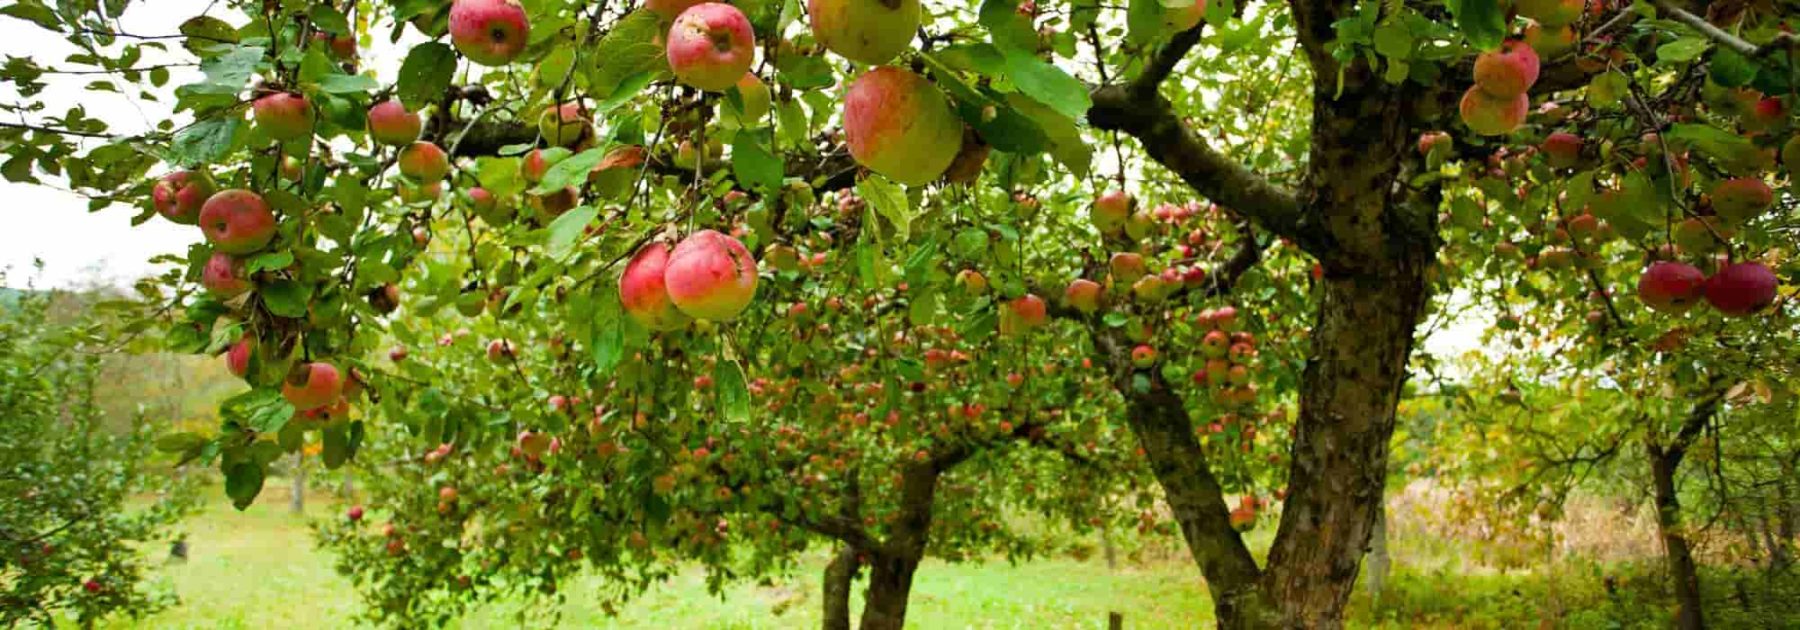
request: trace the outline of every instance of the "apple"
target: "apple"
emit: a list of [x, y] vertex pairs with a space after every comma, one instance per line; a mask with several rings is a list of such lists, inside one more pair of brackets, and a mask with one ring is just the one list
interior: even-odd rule
[[1485, 52], [1478, 56], [1474, 66], [1474, 82], [1479, 89], [1497, 100], [1503, 101], [1526, 94], [1539, 76], [1539, 59], [1536, 53], [1530, 46], [1519, 40], [1507, 40], [1500, 50]]
[[1146, 275], [1132, 283], [1130, 287], [1134, 297], [1140, 302], [1151, 304], [1159, 302], [1167, 298], [1174, 287], [1160, 275]]
[[1439, 131], [1422, 132], [1417, 142], [1417, 149], [1421, 156], [1428, 157], [1437, 151], [1446, 152], [1450, 151], [1454, 145], [1454, 140], [1448, 133]]
[[1574, 134], [1560, 131], [1549, 134], [1540, 146], [1540, 151], [1546, 156], [1546, 160], [1553, 168], [1573, 168], [1579, 161], [1582, 148], [1582, 139]]
[[500, 66], [512, 62], [527, 46], [529, 35], [529, 25], [526, 11], [517, 0], [455, 0], [449, 10], [449, 30], [456, 49], [473, 62], [484, 66]]
[[326, 47], [332, 56], [341, 61], [349, 61], [355, 58], [357, 50], [355, 38], [348, 34], [336, 35], [322, 31], [315, 31], [312, 35], [312, 40]]
[[96, 594], [102, 591], [103, 587], [101, 583], [94, 579], [88, 579], [82, 584], [85, 591], [91, 594]]
[[627, 264], [619, 279], [619, 296], [624, 309], [628, 315], [649, 329], [661, 331], [677, 329], [686, 325], [691, 319], [674, 305], [669, 297], [665, 282], [665, 274], [669, 258], [670, 248], [666, 243], [652, 242], [642, 247]]
[[508, 340], [502, 339], [495, 339], [490, 341], [486, 348], [486, 355], [489, 361], [495, 363], [499, 363], [506, 359], [511, 358], [515, 356], [515, 351], [513, 346]]
[[1000, 329], [1003, 334], [1021, 333], [1045, 325], [1048, 321], [1047, 306], [1043, 300], [1034, 294], [1027, 294], [1007, 302], [1000, 314]]
[[1064, 297], [1065, 305], [1087, 315], [1097, 312], [1100, 307], [1102, 288], [1099, 284], [1090, 280], [1078, 278], [1072, 281], [1065, 290]]
[[390, 350], [388, 354], [391, 361], [395, 363], [399, 363], [407, 358], [409, 353], [407, 348], [404, 346], [396, 346]]
[[1707, 216], [1703, 217], [1691, 217], [1683, 220], [1675, 225], [1672, 237], [1674, 242], [1683, 252], [1697, 254], [1711, 252], [1722, 244], [1721, 239], [1730, 237], [1732, 232], [1718, 217]]
[[398, 199], [404, 204], [412, 204], [422, 202], [434, 202], [442, 196], [443, 181], [434, 181], [417, 185], [413, 185], [402, 181], [397, 183]]
[[310, 135], [313, 127], [312, 110], [305, 96], [286, 92], [275, 92], [256, 99], [252, 106], [256, 125], [273, 139], [284, 142], [301, 139]]
[[955, 284], [965, 295], [978, 296], [986, 293], [989, 287], [987, 279], [978, 271], [971, 269], [962, 269], [954, 278]]
[[442, 486], [439, 491], [439, 500], [446, 503], [456, 502], [458, 496], [458, 492], [454, 486]]
[[1529, 46], [1543, 59], [1556, 59], [1575, 49], [1578, 39], [1575, 31], [1570, 25], [1552, 26], [1533, 24], [1525, 29], [1522, 35], [1523, 42]]
[[1766, 266], [1757, 262], [1743, 262], [1726, 266], [1711, 277], [1705, 280], [1703, 291], [1706, 301], [1723, 314], [1730, 316], [1743, 316], [1755, 313], [1769, 306], [1776, 297], [1778, 281], [1773, 272]]
[[347, 519], [353, 523], [362, 521], [364, 514], [364, 508], [359, 505], [354, 505], [347, 509], [346, 515]]
[[1733, 223], [1741, 224], [1763, 214], [1773, 205], [1774, 197], [1772, 189], [1759, 177], [1741, 177], [1721, 182], [1711, 191], [1711, 198], [1714, 210], [1724, 219]]
[[215, 193], [214, 183], [206, 174], [192, 171], [177, 171], [165, 175], [157, 181], [152, 190], [153, 205], [158, 214], [175, 223], [186, 225], [195, 225], [204, 202]]
[[679, 82], [704, 91], [722, 92], [735, 86], [752, 65], [755, 55], [755, 40], [749, 20], [738, 8], [718, 2], [707, 2], [687, 8], [675, 20], [667, 36], [666, 55], [670, 68]]
[[1778, 130], [1787, 123], [1788, 115], [1787, 107], [1781, 98], [1773, 96], [1768, 96], [1757, 100], [1748, 107], [1740, 116], [1740, 123], [1747, 131], [1762, 132]]
[[397, 162], [400, 173], [417, 182], [429, 184], [442, 180], [449, 174], [450, 166], [448, 155], [437, 144], [427, 141], [415, 141], [400, 151]]
[[1147, 266], [1142, 256], [1134, 252], [1119, 252], [1111, 255], [1109, 262], [1109, 271], [1117, 285], [1129, 285], [1148, 273]]
[[549, 106], [539, 117], [538, 126], [541, 137], [551, 146], [572, 147], [576, 145], [589, 135], [592, 126], [578, 101]]
[[754, 73], [746, 72], [735, 85], [740, 101], [739, 121], [747, 125], [754, 126], [767, 116], [772, 106], [771, 94], [769, 88]]
[[552, 158], [551, 154], [541, 149], [533, 149], [524, 156], [521, 160], [520, 172], [525, 181], [531, 184], [539, 183], [550, 167], [561, 160], [561, 157]]
[[1157, 352], [1152, 346], [1141, 344], [1133, 348], [1131, 352], [1131, 359], [1134, 366], [1140, 369], [1147, 369], [1155, 364], [1157, 357]]
[[1140, 210], [1128, 217], [1125, 226], [1125, 231], [1128, 238], [1135, 241], [1142, 240], [1151, 235], [1156, 229], [1155, 217], [1149, 212]]
[[713, 230], [702, 230], [689, 236], [677, 244], [669, 256], [664, 275], [664, 281], [670, 301], [685, 314], [691, 317], [715, 322], [733, 321], [752, 301], [756, 293], [757, 271], [755, 260], [738, 239]]
[[201, 285], [220, 299], [229, 299], [244, 293], [252, 288], [250, 281], [245, 277], [243, 262], [223, 252], [214, 252], [202, 270]]
[[1697, 268], [1682, 262], [1661, 261], [1651, 264], [1640, 276], [1637, 286], [1638, 298], [1647, 306], [1655, 310], [1671, 313], [1684, 313], [1701, 299], [1706, 278]]
[[1134, 204], [1133, 196], [1121, 190], [1113, 189], [1103, 193], [1094, 200], [1090, 212], [1090, 219], [1094, 226], [1104, 233], [1114, 233], [1121, 229], [1130, 215]]
[[1522, 124], [1528, 112], [1530, 103], [1528, 95], [1522, 92], [1511, 98], [1498, 98], [1490, 95], [1479, 87], [1471, 87], [1461, 99], [1459, 108], [1461, 119], [1471, 130], [1480, 135], [1503, 135], [1509, 133]]
[[338, 401], [342, 392], [343, 381], [339, 370], [333, 365], [323, 362], [313, 362], [294, 366], [286, 378], [281, 391], [283, 397], [299, 411], [308, 411], [320, 408]]
[[1163, 24], [1171, 32], [1182, 32], [1195, 28], [1203, 19], [1207, 4], [1205, 0], [1193, 0], [1192, 4], [1184, 7], [1165, 6], [1163, 10]]
[[921, 26], [921, 9], [919, 0], [808, 0], [808, 11], [814, 38], [828, 50], [847, 59], [871, 66], [885, 64], [907, 49]]
[[1213, 359], [1225, 357], [1228, 353], [1231, 344], [1229, 334], [1221, 330], [1212, 330], [1204, 335], [1201, 342], [1201, 352], [1203, 356]]
[[1585, 0], [1519, 0], [1513, 5], [1517, 13], [1543, 25], [1555, 27], [1567, 25], [1579, 19], [1585, 8]]
[[232, 344], [226, 352], [226, 364], [229, 372], [238, 377], [244, 377], [248, 372], [251, 357], [256, 345], [256, 338], [247, 332]]
[[898, 67], [882, 66], [860, 76], [851, 85], [845, 98], [843, 114], [844, 133], [851, 155], [857, 163], [902, 184], [923, 186], [943, 175], [959, 153], [964, 134], [962, 122], [951, 109], [943, 93], [923, 77]]
[[417, 141], [422, 131], [422, 121], [419, 115], [406, 109], [403, 103], [397, 99], [389, 99], [371, 107], [367, 114], [367, 124], [370, 135], [377, 143], [394, 146], [403, 146]]
[[199, 215], [199, 224], [207, 240], [212, 243], [216, 251], [236, 255], [248, 254], [263, 248], [274, 238], [277, 228], [275, 217], [260, 195], [246, 190], [232, 189], [214, 193], [203, 205]]
[[643, 8], [653, 12], [660, 16], [664, 22], [672, 21], [688, 8], [706, 1], [707, 0], [644, 0]]

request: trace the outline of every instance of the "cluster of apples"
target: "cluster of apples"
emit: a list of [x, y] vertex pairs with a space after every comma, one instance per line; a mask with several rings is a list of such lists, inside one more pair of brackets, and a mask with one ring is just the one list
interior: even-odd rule
[[1257, 355], [1256, 340], [1252, 333], [1240, 330], [1239, 314], [1233, 305], [1203, 311], [1195, 316], [1193, 322], [1202, 333], [1200, 351], [1204, 364], [1193, 372], [1192, 379], [1195, 385], [1208, 388], [1216, 401], [1228, 405], [1249, 405], [1255, 402], [1257, 389], [1252, 380]]
[[1530, 107], [1529, 90], [1538, 79], [1540, 64], [1537, 52], [1528, 44], [1521, 40], [1506, 40], [1499, 50], [1486, 52], [1478, 56], [1474, 66], [1474, 85], [1466, 91], [1460, 102], [1460, 114], [1463, 121], [1471, 130], [1480, 135], [1504, 135], [1519, 127], [1525, 119]]
[[746, 309], [755, 296], [758, 266], [740, 240], [713, 230], [702, 230], [687, 237], [671, 249], [667, 243], [659, 241], [646, 244], [629, 261], [619, 280], [619, 295], [626, 314], [653, 331], [666, 331], [680, 329], [696, 319], [722, 323], [732, 321]]
[[1678, 261], [1657, 261], [1648, 266], [1639, 278], [1636, 292], [1643, 303], [1653, 309], [1668, 313], [1685, 313], [1703, 299], [1716, 310], [1728, 316], [1744, 316], [1753, 314], [1771, 305], [1776, 297], [1778, 282], [1776, 276], [1767, 266], [1755, 261], [1736, 262], [1720, 261], [1714, 274], [1708, 277], [1693, 265]]

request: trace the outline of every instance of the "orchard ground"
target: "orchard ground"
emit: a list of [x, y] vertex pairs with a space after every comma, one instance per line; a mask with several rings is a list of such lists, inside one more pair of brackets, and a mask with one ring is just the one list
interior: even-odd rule
[[[1579, 500], [1560, 525], [1555, 561], [1550, 550], [1444, 533], [1433, 521], [1443, 495], [1419, 483], [1391, 500], [1390, 547], [1393, 571], [1379, 606], [1360, 587], [1349, 620], [1351, 627], [1464, 628], [1566, 627], [1666, 628], [1673, 610], [1648, 514], [1619, 509], [1617, 502], [1595, 499]], [[1117, 567], [1109, 570], [1098, 539], [1067, 537], [1052, 556], [1011, 563], [1002, 558], [960, 564], [931, 559], [920, 570], [914, 610], [919, 628], [1104, 628], [1107, 611], [1124, 611], [1127, 628], [1194, 628], [1212, 622], [1212, 609], [1203, 586], [1173, 537], [1126, 532], [1119, 537]], [[182, 600], [177, 606], [141, 621], [113, 619], [110, 628], [354, 627], [360, 605], [349, 582], [332, 569], [332, 558], [312, 543], [307, 520], [340, 517], [346, 504], [329, 492], [309, 491], [305, 516], [288, 512], [290, 480], [271, 478], [262, 500], [240, 514], [220, 495], [182, 527], [191, 546], [189, 562], [164, 564], [152, 578], [156, 588], [171, 588]], [[639, 597], [610, 617], [589, 594], [605, 586], [594, 578], [570, 583], [561, 607], [561, 628], [815, 628], [819, 623], [819, 574], [827, 558], [818, 552], [805, 557], [795, 573], [768, 582], [731, 584], [722, 597], [708, 593], [702, 572], [695, 568]], [[1713, 567], [1705, 581], [1711, 619], [1718, 628], [1767, 628], [1800, 622], [1781, 602], [1800, 601], [1800, 575], [1771, 579]], [[501, 602], [478, 610], [457, 624], [464, 628], [512, 628], [519, 603]], [[1249, 536], [1254, 549], [1266, 549], [1270, 531], [1266, 526]], [[167, 549], [149, 550], [160, 559]]]

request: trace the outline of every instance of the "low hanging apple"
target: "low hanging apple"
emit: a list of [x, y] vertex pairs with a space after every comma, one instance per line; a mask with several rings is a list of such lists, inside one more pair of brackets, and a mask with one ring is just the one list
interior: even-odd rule
[[734, 6], [716, 2], [693, 5], [681, 13], [675, 20], [667, 36], [666, 54], [671, 70], [681, 83], [709, 92], [722, 92], [735, 86], [752, 65], [755, 54], [755, 42], [752, 28], [746, 16]]
[[908, 48], [921, 23], [920, 0], [809, 0], [808, 11], [814, 38], [828, 50], [850, 60], [869, 65], [885, 64]]
[[155, 184], [152, 190], [152, 199], [155, 210], [163, 217], [177, 224], [192, 225], [197, 223], [202, 206], [215, 192], [212, 180], [203, 173], [188, 171], [176, 171], [166, 175]]
[[311, 106], [304, 95], [285, 92], [275, 92], [256, 99], [252, 104], [253, 116], [259, 129], [275, 140], [285, 142], [305, 138], [312, 134], [313, 123]]
[[333, 365], [323, 362], [313, 362], [296, 366], [289, 374], [282, 387], [282, 396], [299, 411], [308, 411], [329, 405], [339, 400], [342, 391], [343, 381], [339, 370]]
[[1670, 313], [1682, 313], [1692, 308], [1701, 298], [1705, 277], [1697, 268], [1682, 262], [1661, 261], [1652, 264], [1641, 274], [1637, 287], [1638, 298], [1647, 306], [1655, 310]]
[[418, 114], [410, 111], [397, 99], [392, 99], [376, 104], [370, 108], [367, 115], [367, 122], [370, 136], [378, 143], [394, 146], [405, 146], [417, 141], [422, 131], [422, 120]]
[[218, 298], [227, 300], [247, 292], [251, 287], [251, 283], [244, 275], [242, 262], [223, 252], [214, 252], [202, 270], [201, 285]]
[[239, 340], [231, 345], [225, 356], [228, 370], [235, 376], [244, 377], [248, 372], [250, 359], [256, 344], [256, 337], [246, 332]]
[[449, 174], [450, 166], [448, 155], [437, 144], [427, 141], [416, 141], [399, 152], [397, 161], [400, 172], [407, 177], [423, 184], [430, 184], [442, 180]]
[[452, 42], [458, 51], [475, 63], [487, 66], [499, 66], [509, 64], [522, 53], [529, 40], [529, 22], [524, 8], [515, 0], [455, 0], [450, 9], [449, 26]]
[[619, 292], [621, 304], [628, 315], [647, 328], [657, 331], [664, 331], [678, 329], [688, 324], [691, 320], [670, 300], [664, 279], [669, 257], [670, 246], [661, 242], [652, 242], [643, 246], [627, 264], [619, 280]]

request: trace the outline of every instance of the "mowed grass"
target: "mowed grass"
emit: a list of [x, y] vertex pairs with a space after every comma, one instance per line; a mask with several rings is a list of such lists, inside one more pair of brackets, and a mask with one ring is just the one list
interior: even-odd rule
[[[339, 515], [342, 506], [325, 495], [309, 497], [306, 516], [290, 515], [285, 483], [272, 481], [254, 506], [240, 514], [220, 497], [184, 524], [190, 546], [188, 562], [163, 565], [152, 575], [156, 585], [172, 589], [181, 603], [144, 620], [113, 619], [110, 628], [341, 628], [365, 625], [356, 617], [362, 606], [350, 582], [333, 570], [334, 557], [313, 543], [306, 519]], [[1192, 628], [1211, 624], [1210, 603], [1192, 565], [1175, 559], [1136, 564], [1123, 562], [1113, 571], [1098, 556], [1085, 560], [1045, 558], [1015, 565], [999, 560], [981, 563], [927, 562], [918, 572], [908, 614], [909, 626], [924, 628], [1104, 628], [1108, 611], [1122, 611], [1131, 628]], [[825, 557], [807, 557], [796, 574], [776, 577], [770, 584], [740, 583], [729, 586], [722, 598], [708, 593], [702, 571], [688, 571], [629, 602], [612, 618], [601, 610], [598, 579], [584, 579], [566, 586], [560, 626], [572, 628], [773, 628], [818, 627], [820, 620], [820, 577]], [[464, 628], [519, 628], [515, 615], [524, 602], [501, 602], [473, 612], [458, 624]], [[167, 556], [167, 548], [149, 550], [157, 559]], [[851, 600], [860, 609], [860, 581]]]

